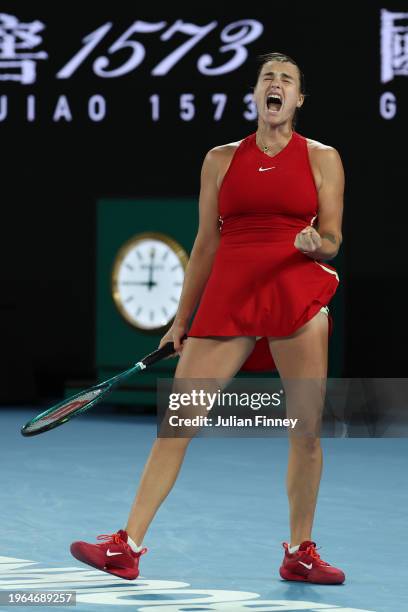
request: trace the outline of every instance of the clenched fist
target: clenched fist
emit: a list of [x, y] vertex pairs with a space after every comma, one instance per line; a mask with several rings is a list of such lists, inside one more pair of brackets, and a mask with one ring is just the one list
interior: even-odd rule
[[301, 231], [297, 234], [294, 242], [294, 246], [300, 251], [305, 254], [310, 254], [321, 248], [322, 244], [322, 240], [318, 232], [311, 226], [307, 226]]

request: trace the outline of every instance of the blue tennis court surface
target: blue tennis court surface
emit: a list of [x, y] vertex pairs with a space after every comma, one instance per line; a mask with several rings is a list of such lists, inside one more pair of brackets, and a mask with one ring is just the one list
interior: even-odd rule
[[[403, 438], [385, 439], [323, 439], [324, 465], [313, 536], [322, 558], [346, 571], [346, 584], [335, 587], [282, 582], [277, 572], [283, 556], [282, 542], [288, 539], [287, 501], [285, 487], [287, 440], [270, 438], [211, 439], [201, 438], [192, 441], [178, 481], [154, 520], [144, 542], [149, 551], [141, 560], [141, 578], [131, 583], [82, 565], [69, 554], [70, 542], [80, 539], [94, 542], [97, 534], [112, 533], [124, 527], [143, 465], [156, 434], [154, 416], [112, 415], [105, 408], [92, 411], [52, 431], [33, 438], [22, 438], [20, 428], [39, 409], [1, 408], [1, 477], [0, 502], [3, 525], [0, 558], [0, 589], [76, 590], [77, 606], [62, 609], [93, 612], [127, 610], [147, 612], [248, 611], [264, 612], [306, 610], [346, 612], [366, 611], [385, 612], [406, 612], [408, 608], [407, 580], [408, 576], [406, 523], [408, 502], [406, 479], [408, 464], [408, 440]], [[2, 607], [6, 609], [33, 610], [33, 606]]]

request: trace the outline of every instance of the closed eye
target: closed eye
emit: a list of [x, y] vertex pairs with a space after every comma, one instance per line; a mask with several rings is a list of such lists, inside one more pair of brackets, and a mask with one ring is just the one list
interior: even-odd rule
[[[294, 83], [294, 78], [290, 75], [286, 73], [280, 73], [280, 75], [283, 81], [290, 83]], [[277, 76], [277, 74], [273, 72], [268, 72], [263, 75], [264, 80], [269, 80], [275, 76]]]

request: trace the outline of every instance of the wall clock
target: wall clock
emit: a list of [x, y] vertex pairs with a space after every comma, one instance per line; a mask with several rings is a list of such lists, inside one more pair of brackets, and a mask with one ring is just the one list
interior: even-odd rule
[[184, 279], [185, 270], [188, 260], [188, 255], [181, 245], [169, 235], [161, 232], [143, 232], [137, 234], [125, 242], [116, 254], [112, 270], [112, 296], [117, 309], [124, 319], [132, 326], [140, 331], [156, 333], [170, 326], [177, 311], [180, 296]]

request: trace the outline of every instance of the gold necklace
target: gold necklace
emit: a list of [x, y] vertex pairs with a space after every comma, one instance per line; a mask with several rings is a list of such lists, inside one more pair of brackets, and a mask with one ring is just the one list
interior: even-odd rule
[[271, 148], [267, 145], [264, 145], [258, 132], [257, 131], [257, 135], [260, 142], [261, 147], [263, 152], [265, 153]]
[[[258, 132], [256, 132], [256, 134], [260, 142], [260, 144], [262, 148], [263, 153], [266, 153], [271, 150], [271, 147], [268, 145], [264, 145]], [[283, 148], [285, 148], [284, 146]], [[293, 135], [293, 132], [292, 133]]]

